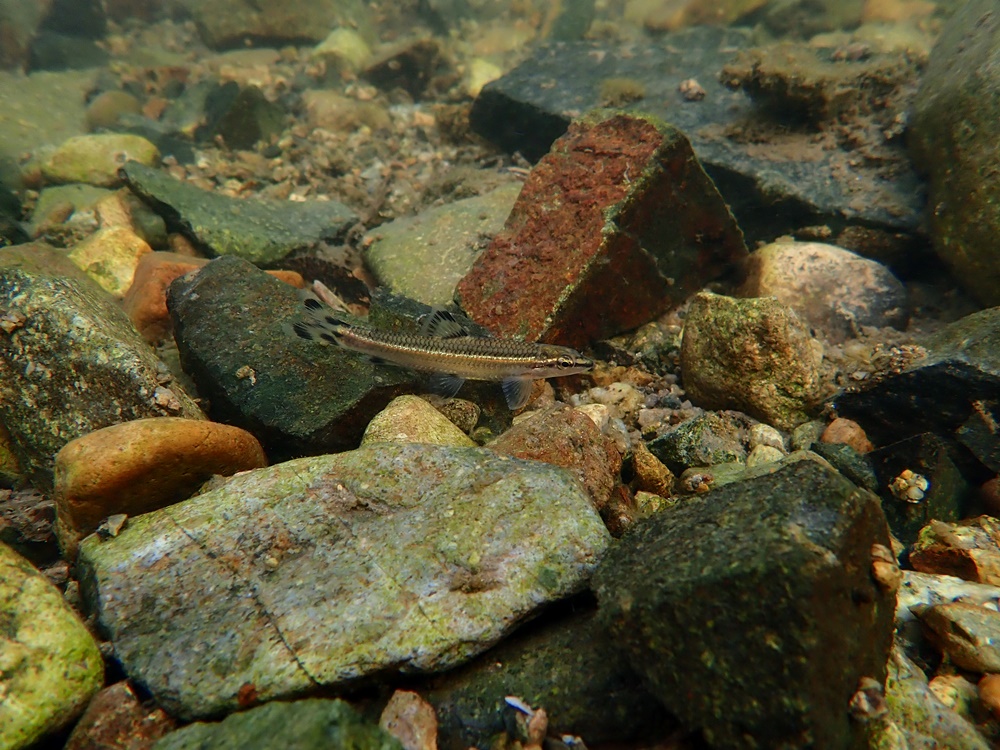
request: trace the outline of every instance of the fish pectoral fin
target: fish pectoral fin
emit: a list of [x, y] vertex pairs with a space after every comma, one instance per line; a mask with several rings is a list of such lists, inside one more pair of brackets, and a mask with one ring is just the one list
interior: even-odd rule
[[456, 375], [445, 373], [436, 373], [431, 376], [429, 382], [429, 387], [432, 392], [446, 398], [451, 398], [457, 393], [463, 384], [465, 379]]
[[436, 308], [428, 314], [421, 327], [421, 335], [440, 338], [451, 338], [466, 337], [470, 335], [469, 330], [455, 318], [452, 313], [441, 308]]
[[517, 410], [524, 406], [528, 401], [532, 392], [534, 380], [522, 378], [507, 378], [502, 381], [502, 387], [508, 406], [512, 410]]

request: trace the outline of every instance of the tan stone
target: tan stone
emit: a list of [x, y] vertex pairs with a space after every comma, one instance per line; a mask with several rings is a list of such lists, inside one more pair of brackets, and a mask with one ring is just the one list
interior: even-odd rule
[[422, 443], [460, 447], [472, 447], [476, 444], [453, 423], [432, 405], [418, 396], [406, 395], [396, 398], [372, 419], [366, 429], [361, 442], [362, 446], [385, 442], [396, 443]]
[[48, 183], [71, 183], [76, 182], [105, 187], [116, 187], [122, 184], [117, 172], [126, 161], [138, 161], [148, 166], [154, 166], [159, 163], [160, 155], [156, 146], [146, 139], [132, 134], [105, 133], [78, 136], [67, 139], [42, 163], [41, 172]]
[[140, 237], [127, 227], [121, 226], [114, 226], [100, 229], [83, 241], [77, 244], [69, 253], [69, 258], [103, 288], [115, 297], [121, 298], [132, 284], [137, 267], [142, 257], [152, 252], [152, 248]]
[[437, 750], [437, 735], [438, 725], [435, 709], [415, 692], [397, 690], [392, 695], [381, 715], [379, 725], [389, 733], [399, 740], [405, 750]]
[[978, 684], [978, 693], [980, 701], [990, 712], [994, 718], [1000, 720], [1000, 674], [987, 674], [982, 677]]
[[54, 493], [57, 511], [56, 533], [61, 547], [72, 558], [80, 538], [96, 530], [102, 519], [114, 514], [139, 515], [186, 499], [214, 475], [228, 475], [268, 465], [263, 449], [255, 437], [240, 428], [207, 421], [164, 417], [130, 421], [101, 429], [67, 443], [56, 455]]

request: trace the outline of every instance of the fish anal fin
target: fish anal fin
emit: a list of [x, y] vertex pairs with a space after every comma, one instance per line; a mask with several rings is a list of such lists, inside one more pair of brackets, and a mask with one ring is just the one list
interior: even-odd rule
[[531, 396], [534, 384], [534, 380], [525, 378], [507, 378], [502, 381], [502, 389], [509, 408], [512, 410], [517, 410], [523, 407], [527, 403]]
[[422, 325], [421, 335], [440, 338], [450, 338], [465, 337], [470, 335], [468, 329], [454, 317], [452, 313], [438, 307], [428, 314]]
[[452, 374], [444, 373], [434, 373], [429, 380], [429, 387], [432, 392], [446, 398], [452, 398], [459, 390], [464, 382], [464, 378]]

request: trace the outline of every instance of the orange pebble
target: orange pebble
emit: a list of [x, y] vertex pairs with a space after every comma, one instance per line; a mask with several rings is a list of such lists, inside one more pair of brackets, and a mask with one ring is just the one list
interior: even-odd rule
[[980, 701], [991, 713], [995, 718], [1000, 719], [1000, 674], [986, 674], [980, 680], [978, 684], [978, 690]]
[[836, 418], [828, 425], [820, 437], [820, 441], [826, 443], [833, 443], [846, 444], [861, 454], [871, 451], [874, 447], [867, 437], [866, 433], [860, 425], [852, 420], [844, 418]]

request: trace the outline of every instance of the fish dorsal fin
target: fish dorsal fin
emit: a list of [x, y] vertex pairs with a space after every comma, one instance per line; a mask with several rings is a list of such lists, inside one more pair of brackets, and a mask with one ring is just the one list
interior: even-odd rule
[[427, 315], [420, 333], [425, 336], [441, 338], [449, 338], [466, 337], [470, 335], [468, 329], [457, 320], [451, 312], [437, 307]]
[[513, 411], [521, 408], [527, 403], [531, 395], [534, 382], [532, 379], [520, 378], [507, 378], [502, 381], [502, 388], [509, 408]]
[[446, 398], [452, 398], [459, 390], [464, 382], [464, 378], [448, 373], [434, 373], [429, 380], [429, 387], [432, 392]]

